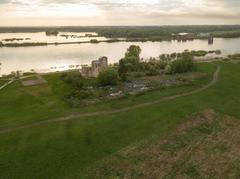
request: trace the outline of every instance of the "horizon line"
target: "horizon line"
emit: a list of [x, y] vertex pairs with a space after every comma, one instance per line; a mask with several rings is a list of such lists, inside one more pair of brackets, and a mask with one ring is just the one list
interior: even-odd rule
[[54, 26], [48, 25], [38, 25], [30, 26], [26, 25], [22, 26], [1, 26], [0, 24], [0, 28], [29, 28], [27, 27], [36, 28], [53, 27], [57, 28], [60, 27], [155, 27], [172, 26], [240, 26], [240, 24], [193, 24], [195, 25], [189, 24], [173, 25], [169, 25], [165, 24], [167, 25], [58, 25]]

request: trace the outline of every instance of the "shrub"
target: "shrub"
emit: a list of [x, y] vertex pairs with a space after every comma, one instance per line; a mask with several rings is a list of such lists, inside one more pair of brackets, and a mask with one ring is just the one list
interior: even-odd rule
[[165, 69], [167, 65], [167, 62], [162, 60], [159, 60], [157, 64], [158, 68], [163, 69]]
[[208, 52], [203, 50], [198, 50], [200, 51], [193, 51], [189, 52], [191, 53], [191, 55], [199, 57], [204, 56], [205, 56], [209, 53]]
[[171, 67], [170, 72], [173, 73], [183, 73], [193, 71], [197, 70], [196, 69], [196, 65], [192, 58], [182, 58], [184, 59], [180, 59], [173, 61], [170, 65]]
[[90, 43], [98, 43], [100, 42], [96, 39], [92, 39], [91, 38]]
[[70, 95], [70, 97], [71, 97], [79, 99], [86, 99], [90, 97], [92, 95], [90, 91], [88, 90], [78, 90], [76, 89], [72, 91]]
[[148, 76], [153, 76], [158, 75], [158, 72], [156, 67], [155, 66], [151, 66], [148, 72], [147, 73]]
[[112, 68], [107, 68], [107, 69], [101, 72], [98, 77], [98, 81], [99, 85], [104, 86], [112, 85], [116, 85], [118, 81], [118, 73], [116, 69]]
[[48, 30], [47, 32], [46, 30], [46, 35], [49, 36], [54, 35], [52, 36], [56, 36], [60, 33], [58, 31], [54, 30]]
[[78, 72], [73, 72], [69, 73], [66, 73], [62, 74], [61, 79], [62, 77], [62, 80], [76, 88], [81, 89], [83, 88], [83, 84], [82, 79], [83, 79], [80, 73]]

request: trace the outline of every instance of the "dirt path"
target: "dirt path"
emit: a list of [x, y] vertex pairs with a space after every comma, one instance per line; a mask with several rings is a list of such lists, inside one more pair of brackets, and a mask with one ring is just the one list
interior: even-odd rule
[[148, 106], [156, 104], [162, 102], [173, 100], [177, 98], [183, 97], [191, 95], [196, 94], [209, 88], [217, 82], [219, 73], [221, 69], [221, 68], [218, 64], [217, 66], [217, 70], [214, 72], [212, 81], [211, 82], [204, 86], [195, 90], [188, 92], [171, 96], [167, 97], [164, 97], [160, 99], [150, 102], [139, 104], [132, 106], [126, 107], [119, 109], [109, 111], [105, 111], [88, 113], [76, 114], [64, 117], [63, 117], [52, 119], [36, 122], [11, 128], [4, 129], [0, 129], [0, 134], [8, 133], [14, 131], [22, 129], [25, 129], [40, 125], [52, 123], [77, 119], [85, 117], [89, 117], [103, 115], [108, 115], [117, 113], [124, 112], [132, 110], [139, 108]]
[[12, 80], [11, 80], [3, 85], [3, 86], [0, 87], [0, 91], [1, 90], [9, 85], [15, 81], [13, 78]]

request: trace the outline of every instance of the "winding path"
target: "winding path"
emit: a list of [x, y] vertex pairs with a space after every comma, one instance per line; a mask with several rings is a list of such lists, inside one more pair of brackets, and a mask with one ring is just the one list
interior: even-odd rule
[[1, 87], [0, 85], [0, 90], [1, 90], [9, 85], [15, 81], [13, 78], [12, 80], [11, 80], [3, 85]]
[[215, 84], [217, 82], [220, 70], [221, 70], [221, 68], [218, 64], [217, 67], [217, 68], [213, 75], [213, 77], [211, 81], [206, 85], [202, 87], [192, 91], [167, 97], [164, 97], [160, 99], [150, 102], [139, 104], [132, 106], [126, 107], [119, 109], [108, 111], [104, 111], [88, 113], [77, 114], [64, 117], [35, 122], [32, 123], [19, 126], [5, 129], [0, 129], [0, 134], [2, 134], [12, 132], [17, 130], [30, 128], [36, 126], [52, 123], [71, 120], [76, 120], [80, 118], [87, 117], [97, 116], [102, 115], [108, 115], [117, 113], [124, 112], [132, 110], [139, 108], [148, 106], [156, 104], [161, 102], [173, 100], [177, 98], [183, 97], [199, 93], [209, 88]]

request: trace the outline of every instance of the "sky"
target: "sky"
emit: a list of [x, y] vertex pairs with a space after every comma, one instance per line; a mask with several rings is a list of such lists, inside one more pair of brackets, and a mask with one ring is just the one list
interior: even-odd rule
[[174, 25], [223, 24], [240, 24], [240, 0], [0, 0], [0, 26], [81, 26], [104, 25]]

